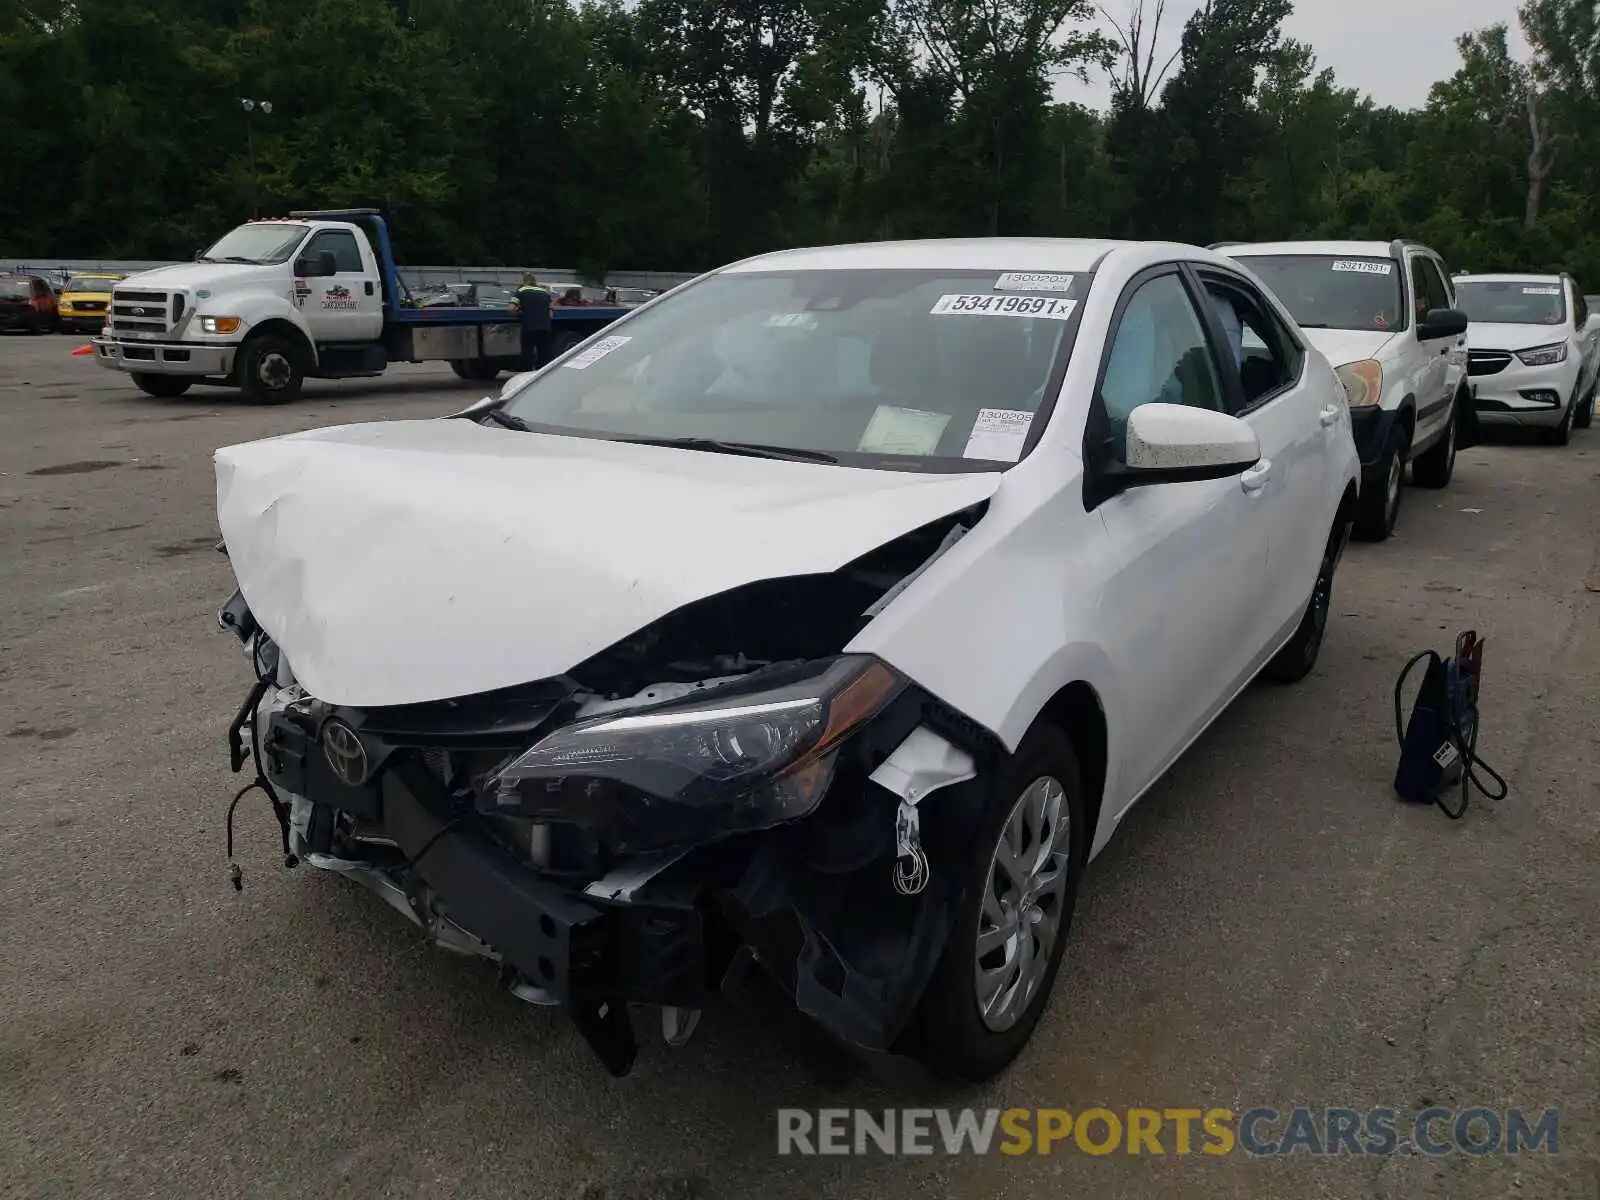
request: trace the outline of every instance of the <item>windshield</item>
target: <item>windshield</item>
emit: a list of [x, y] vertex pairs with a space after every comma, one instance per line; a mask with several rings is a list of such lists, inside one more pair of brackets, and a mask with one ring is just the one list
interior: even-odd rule
[[1560, 325], [1566, 320], [1566, 304], [1563, 287], [1557, 282], [1534, 280], [1502, 281], [1466, 281], [1457, 279], [1456, 284], [1458, 307], [1466, 313], [1470, 322], [1543, 325]]
[[274, 223], [240, 225], [203, 253], [202, 258], [217, 261], [241, 261], [269, 265], [287, 261], [304, 237], [309, 227], [302, 224]]
[[100, 294], [109, 294], [112, 290], [115, 279], [111, 277], [74, 277], [65, 284], [62, 290], [66, 292]]
[[1325, 255], [1288, 255], [1256, 256], [1236, 255], [1237, 260], [1260, 277], [1289, 310], [1301, 327], [1390, 332], [1404, 327], [1401, 284], [1395, 260], [1384, 258], [1354, 258]]
[[995, 272], [834, 270], [714, 275], [627, 320], [513, 394], [505, 410], [536, 428], [615, 439], [715, 439], [829, 455], [849, 464], [904, 469], [975, 470], [1018, 460], [1055, 369], [1064, 365], [1072, 316], [1089, 283], [1086, 277], [1032, 276], [1040, 285], [1028, 292], [996, 289], [1007, 281]]
[[24, 279], [0, 279], [0, 298], [7, 299], [31, 299], [32, 292], [30, 283]]

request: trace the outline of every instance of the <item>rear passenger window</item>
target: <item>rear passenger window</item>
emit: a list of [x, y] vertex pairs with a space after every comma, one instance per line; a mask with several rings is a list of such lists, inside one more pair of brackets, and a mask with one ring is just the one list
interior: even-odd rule
[[1292, 385], [1299, 373], [1299, 347], [1260, 299], [1242, 286], [1209, 277], [1205, 282], [1209, 301], [1222, 326], [1228, 353], [1239, 374], [1243, 393], [1243, 412]]

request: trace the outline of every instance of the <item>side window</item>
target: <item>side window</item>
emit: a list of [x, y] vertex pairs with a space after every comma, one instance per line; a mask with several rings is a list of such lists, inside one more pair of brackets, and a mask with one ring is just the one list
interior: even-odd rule
[[1293, 346], [1261, 300], [1247, 288], [1209, 277], [1205, 282], [1208, 297], [1221, 324], [1242, 383], [1244, 408], [1248, 409], [1266, 397], [1292, 385], [1298, 374], [1298, 352], [1292, 358], [1286, 351], [1286, 346]]
[[333, 253], [335, 259], [336, 269], [339, 273], [363, 273], [365, 269], [357, 241], [351, 232], [343, 230], [324, 230], [315, 235], [303, 253], [308, 256], [325, 252]]
[[1431, 311], [1449, 307], [1449, 301], [1443, 281], [1430, 258], [1419, 255], [1412, 259], [1413, 284], [1416, 308], [1415, 317], [1418, 322], [1424, 321]]
[[1120, 459], [1124, 455], [1127, 419], [1135, 408], [1148, 403], [1174, 403], [1221, 411], [1223, 394], [1217, 367], [1206, 338], [1203, 325], [1179, 274], [1160, 275], [1139, 286], [1129, 299], [1113, 336], [1099, 392], [1110, 422], [1113, 453]]

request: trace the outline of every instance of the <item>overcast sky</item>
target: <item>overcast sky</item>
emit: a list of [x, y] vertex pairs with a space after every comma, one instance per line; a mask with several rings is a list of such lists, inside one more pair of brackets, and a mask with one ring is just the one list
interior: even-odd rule
[[[1502, 21], [1510, 27], [1512, 52], [1520, 57], [1527, 51], [1516, 22], [1517, 0], [1299, 0], [1284, 26], [1286, 36], [1310, 44], [1316, 51], [1319, 67], [1333, 67], [1341, 84], [1371, 95], [1377, 103], [1408, 107], [1422, 106], [1432, 83], [1453, 73], [1459, 64], [1454, 37]], [[1163, 52], [1157, 58], [1159, 65], [1177, 46], [1183, 23], [1198, 6], [1197, 0], [1168, 0], [1162, 27]], [[1103, 78], [1084, 86], [1072, 80], [1057, 87], [1059, 98], [1104, 108], [1108, 90]], [[1134, 0], [1102, 0], [1103, 7], [1121, 22]], [[1153, 11], [1155, 0], [1147, 0], [1146, 11]]]

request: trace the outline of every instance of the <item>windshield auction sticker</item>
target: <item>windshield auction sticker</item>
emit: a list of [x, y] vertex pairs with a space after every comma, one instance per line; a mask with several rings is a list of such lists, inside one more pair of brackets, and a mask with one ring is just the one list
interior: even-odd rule
[[1390, 262], [1355, 260], [1334, 260], [1331, 265], [1331, 270], [1337, 272], [1360, 273], [1388, 276], [1392, 274], [1394, 264]]
[[1025, 410], [1015, 410], [984, 408], [979, 410], [963, 454], [967, 459], [1016, 462], [1020, 457], [1034, 414]]
[[1561, 293], [1560, 288], [1556, 287], [1535, 286], [1522, 288], [1522, 294], [1527, 295], [1536, 295], [1559, 296]]
[[583, 370], [626, 344], [632, 339], [628, 336], [612, 335], [601, 339], [564, 364], [566, 368]]
[[1068, 292], [1073, 288], [1074, 276], [1069, 274], [1010, 272], [1001, 274], [993, 286], [993, 290], [1000, 291]]
[[1076, 301], [1068, 298], [1035, 296], [946, 294], [941, 297], [930, 311], [931, 315], [965, 315], [1033, 317], [1066, 321], [1076, 308]]
[[857, 448], [859, 452], [914, 455], [932, 455], [945, 428], [950, 419], [950, 415], [898, 407], [881, 405], [876, 410], [863, 435]]

